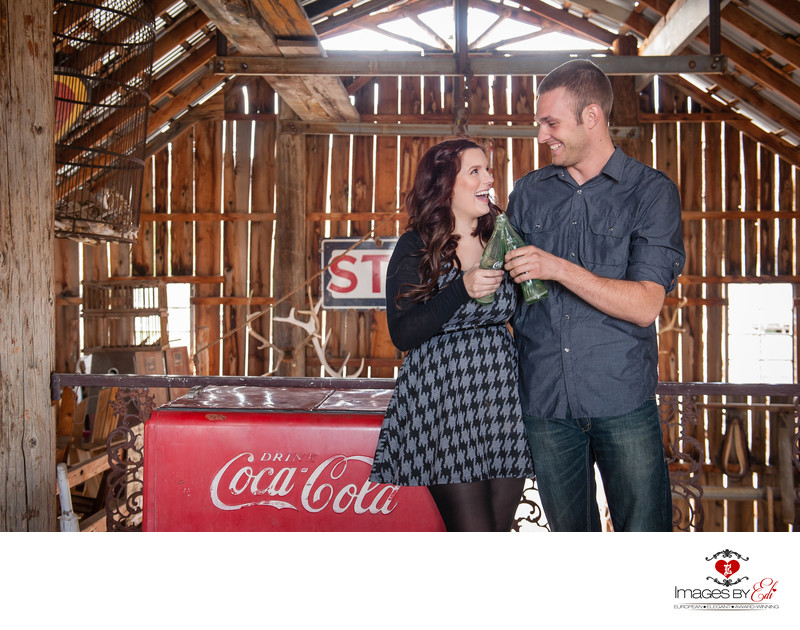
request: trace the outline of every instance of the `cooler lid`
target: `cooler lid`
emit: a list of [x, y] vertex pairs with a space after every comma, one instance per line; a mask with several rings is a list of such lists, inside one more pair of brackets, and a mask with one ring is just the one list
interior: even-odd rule
[[384, 413], [393, 390], [379, 389], [365, 389], [339, 390], [328, 388], [234, 386], [206, 386], [192, 389], [189, 393], [160, 407], [159, 409], [207, 411], [255, 411], [272, 410], [305, 412], [310, 411], [366, 413]]

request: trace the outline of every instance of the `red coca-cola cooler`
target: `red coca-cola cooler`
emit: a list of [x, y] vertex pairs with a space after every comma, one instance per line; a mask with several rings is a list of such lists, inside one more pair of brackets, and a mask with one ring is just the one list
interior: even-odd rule
[[444, 525], [426, 488], [374, 484], [368, 479], [382, 418], [391, 395], [390, 389], [344, 389], [317, 387], [206, 386], [158, 408], [145, 424], [143, 528], [147, 531], [444, 531]]

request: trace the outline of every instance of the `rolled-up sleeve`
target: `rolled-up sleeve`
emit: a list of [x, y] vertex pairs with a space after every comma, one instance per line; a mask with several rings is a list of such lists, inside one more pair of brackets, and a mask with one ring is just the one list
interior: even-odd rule
[[683, 243], [680, 196], [677, 188], [673, 182], [663, 174], [658, 173], [651, 185], [647, 186], [636, 213], [635, 224], [631, 234], [630, 253], [626, 277], [630, 280], [640, 281], [645, 280], [655, 282], [663, 286], [667, 294], [676, 287], [678, 277], [683, 269], [686, 257]]

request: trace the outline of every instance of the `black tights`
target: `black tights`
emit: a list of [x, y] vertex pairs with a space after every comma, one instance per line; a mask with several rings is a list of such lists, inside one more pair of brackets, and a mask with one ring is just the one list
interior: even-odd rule
[[463, 483], [432, 485], [428, 487], [443, 520], [447, 531], [458, 532], [510, 531], [526, 479], [500, 478], [483, 481]]

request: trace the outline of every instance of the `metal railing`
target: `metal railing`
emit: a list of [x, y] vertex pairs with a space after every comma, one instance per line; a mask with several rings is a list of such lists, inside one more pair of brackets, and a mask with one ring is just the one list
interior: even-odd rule
[[[795, 480], [800, 467], [800, 385], [701, 383], [664, 382], [658, 384], [657, 393], [673, 495], [673, 525], [676, 530], [705, 531], [704, 500], [749, 501], [768, 499], [770, 507], [780, 500], [783, 521], [797, 528], [800, 517], [800, 488]], [[260, 377], [232, 376], [175, 376], [53, 373], [51, 377], [51, 396], [54, 401], [60, 399], [62, 388], [118, 388], [116, 400], [111, 404], [118, 422], [108, 436], [106, 446], [109, 468], [105, 493], [106, 529], [110, 531], [129, 531], [141, 528], [142, 493], [141, 484], [144, 458], [142, 428], [155, 407], [155, 397], [149, 389], [164, 388], [194, 388], [208, 386], [290, 387], [344, 389], [393, 389], [395, 379]], [[732, 427], [742, 414], [752, 413], [754, 409], [778, 414], [777, 433], [769, 438], [776, 442], [779, 456], [780, 482], [777, 486], [735, 487], [705, 483], [704, 472], [719, 471], [719, 466], [711, 463], [706, 454], [706, 425], [711, 414], [725, 415], [727, 425]], [[526, 484], [514, 529], [547, 528], [546, 519], [539, 503], [534, 479]], [[769, 403], [753, 402], [753, 399], [769, 399]]]

